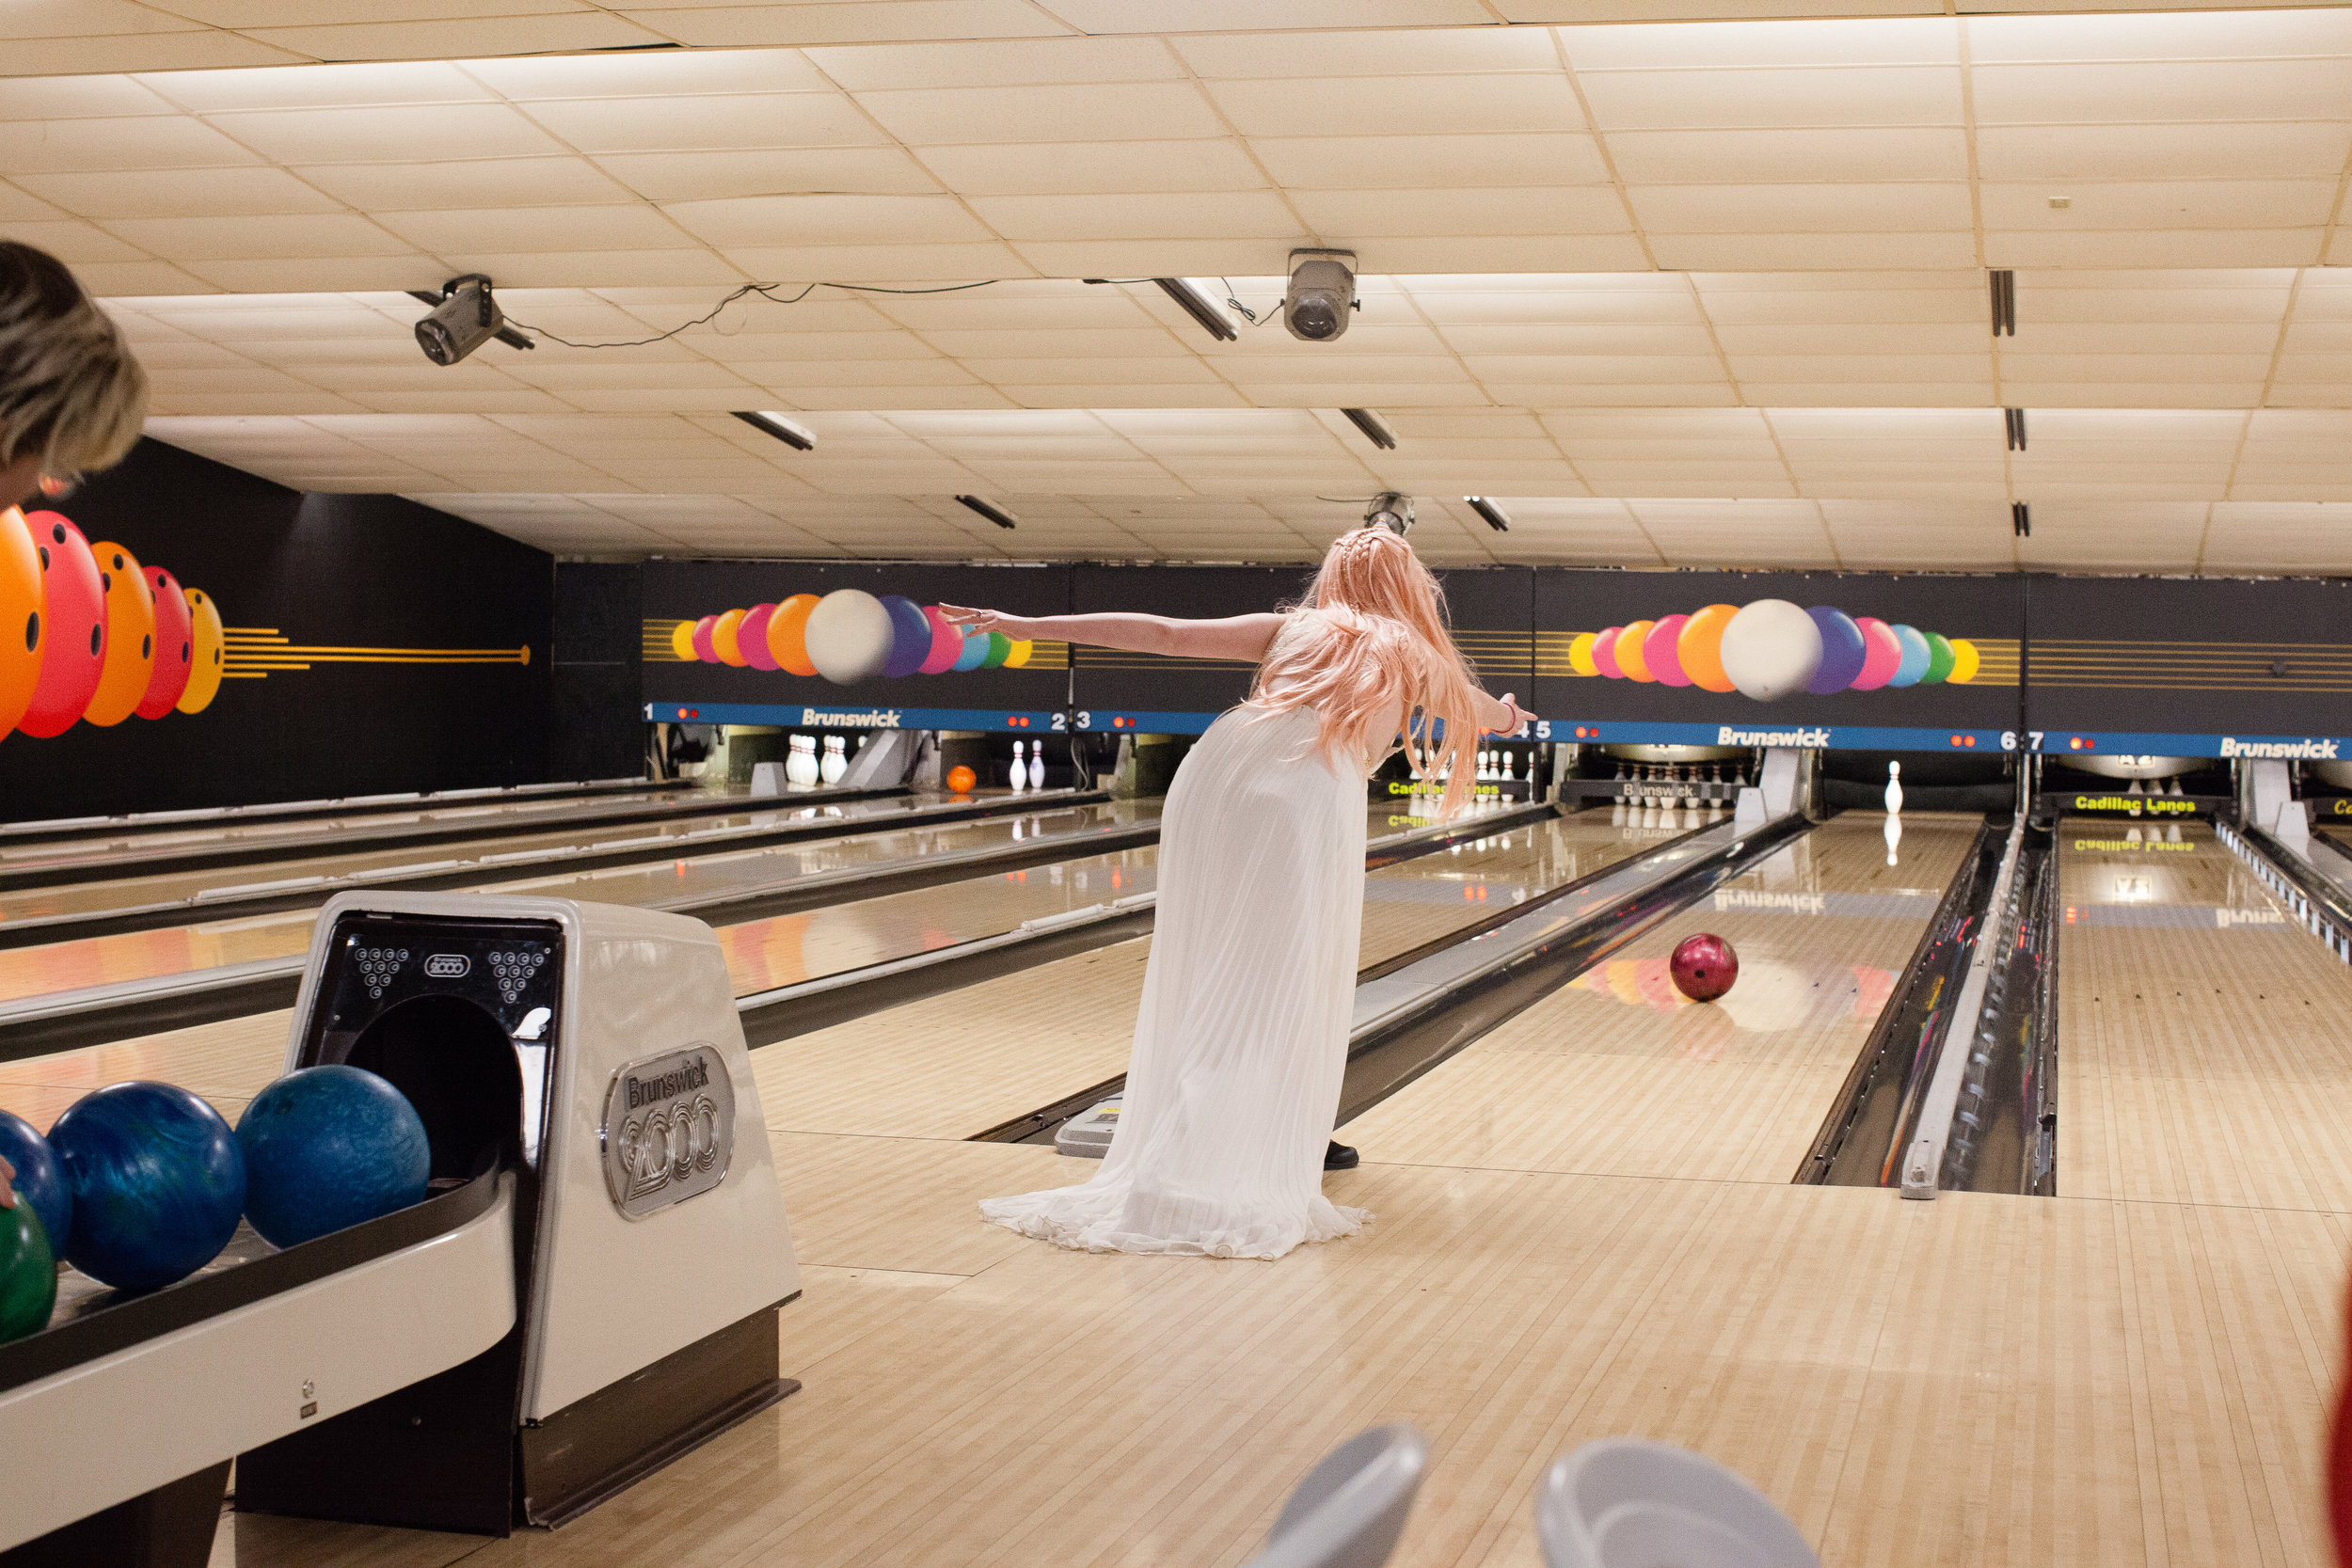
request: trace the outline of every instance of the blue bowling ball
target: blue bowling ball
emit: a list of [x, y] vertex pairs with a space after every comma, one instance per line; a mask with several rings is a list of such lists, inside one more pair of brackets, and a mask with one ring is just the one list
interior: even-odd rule
[[65, 1257], [70, 1263], [105, 1284], [127, 1290], [153, 1289], [177, 1281], [213, 1260], [234, 1234], [245, 1198], [246, 1170], [229, 1122], [199, 1097], [174, 1085], [131, 1081], [99, 1089], [72, 1104], [54, 1124], [48, 1136], [72, 1194], [72, 1224]]
[[14, 1189], [40, 1218], [53, 1253], [61, 1254], [70, 1235], [72, 1208], [72, 1194], [52, 1147], [28, 1122], [9, 1113], [0, 1111], [0, 1156], [15, 1168]]
[[343, 1064], [299, 1069], [270, 1084], [246, 1109], [235, 1131], [247, 1174], [246, 1212], [256, 1231], [277, 1246], [290, 1246], [407, 1207], [425, 1197], [430, 1172], [430, 1145], [421, 1117], [397, 1087], [373, 1072]]

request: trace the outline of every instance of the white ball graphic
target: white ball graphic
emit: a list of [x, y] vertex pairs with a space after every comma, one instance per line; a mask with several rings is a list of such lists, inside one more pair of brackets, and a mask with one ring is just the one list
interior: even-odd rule
[[809, 612], [803, 636], [809, 659], [818, 674], [836, 684], [846, 685], [881, 676], [893, 647], [894, 625], [888, 609], [876, 596], [859, 590], [844, 589], [826, 594]]
[[1725, 674], [1742, 693], [1756, 701], [1772, 701], [1804, 689], [1817, 673], [1824, 652], [1820, 628], [1805, 610], [1785, 599], [1764, 599], [1743, 606], [1726, 625], [1721, 642], [1720, 657]]

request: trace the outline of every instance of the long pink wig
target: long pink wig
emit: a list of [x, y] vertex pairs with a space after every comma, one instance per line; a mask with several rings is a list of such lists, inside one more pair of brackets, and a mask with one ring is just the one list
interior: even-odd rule
[[1344, 534], [1330, 546], [1301, 604], [1320, 613], [1306, 617], [1304, 626], [1281, 638], [1259, 669], [1249, 703], [1271, 713], [1310, 706], [1320, 716], [1319, 749], [1335, 769], [1372, 760], [1402, 731], [1405, 752], [1416, 776], [1429, 779], [1452, 768], [1438, 811], [1450, 816], [1473, 795], [1478, 682], [1449, 633], [1441, 587], [1403, 537], [1383, 528], [1368, 527]]

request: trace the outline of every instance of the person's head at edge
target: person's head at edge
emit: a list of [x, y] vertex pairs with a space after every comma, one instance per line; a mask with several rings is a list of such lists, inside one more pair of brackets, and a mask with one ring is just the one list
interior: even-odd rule
[[20, 242], [0, 241], [0, 511], [38, 497], [42, 476], [70, 483], [83, 473], [107, 467], [123, 458], [139, 437], [148, 401], [148, 378], [117, 326], [60, 261]]

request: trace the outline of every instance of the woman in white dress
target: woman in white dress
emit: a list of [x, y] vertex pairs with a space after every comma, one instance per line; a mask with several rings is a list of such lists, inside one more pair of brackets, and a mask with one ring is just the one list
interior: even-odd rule
[[1418, 775], [1452, 774], [1439, 809], [1457, 812], [1473, 790], [1472, 752], [1480, 732], [1515, 732], [1528, 718], [1512, 700], [1484, 694], [1446, 629], [1440, 588], [1400, 534], [1366, 527], [1334, 543], [1301, 605], [1291, 611], [1193, 622], [1136, 613], [1023, 617], [942, 606], [943, 614], [973, 629], [1180, 657], [1260, 662], [1250, 699], [1217, 719], [1180, 767], [1162, 813], [1156, 918], [1118, 1128], [1097, 1173], [1081, 1185], [983, 1201], [985, 1219], [1073, 1249], [1277, 1259], [1302, 1243], [1354, 1234], [1370, 1215], [1330, 1203], [1319, 1190], [1323, 1168], [1354, 1164], [1354, 1152], [1329, 1142], [1343, 1078], [1359, 958], [1370, 774], [1401, 740]]

